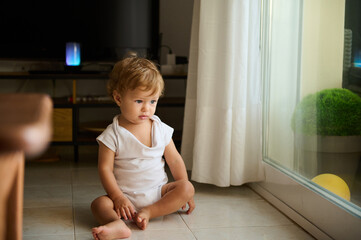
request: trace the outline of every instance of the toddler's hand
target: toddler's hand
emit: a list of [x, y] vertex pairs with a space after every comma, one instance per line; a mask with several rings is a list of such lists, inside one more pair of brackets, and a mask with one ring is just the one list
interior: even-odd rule
[[[194, 198], [193, 197], [187, 202], [189, 207], [187, 211], [187, 214], [189, 214], [194, 210], [195, 206]], [[185, 205], [182, 207], [183, 211], [186, 207], [186, 205]]]
[[135, 215], [135, 209], [133, 205], [127, 197], [123, 195], [119, 195], [113, 199], [114, 206], [114, 210], [115, 210], [119, 218], [123, 218], [125, 220], [132, 220], [132, 219]]

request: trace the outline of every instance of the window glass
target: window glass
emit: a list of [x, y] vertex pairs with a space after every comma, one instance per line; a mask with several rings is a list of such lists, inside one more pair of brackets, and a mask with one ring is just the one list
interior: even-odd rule
[[263, 45], [263, 73], [265, 94], [264, 101], [264, 158], [266, 162], [272, 164], [309, 187], [343, 207], [359, 215], [361, 203], [361, 49], [361, 2], [356, 0], [337, 0], [333, 1], [319, 0], [273, 0], [264, 2], [264, 8], [262, 33]]

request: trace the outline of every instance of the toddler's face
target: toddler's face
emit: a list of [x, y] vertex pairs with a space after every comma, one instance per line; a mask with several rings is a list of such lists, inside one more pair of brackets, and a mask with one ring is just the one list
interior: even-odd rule
[[149, 118], [154, 115], [160, 94], [159, 92], [154, 94], [152, 90], [145, 91], [140, 88], [136, 88], [135, 90], [128, 90], [122, 95], [124, 96], [119, 96], [120, 101], [116, 101], [121, 110], [121, 115], [124, 119], [133, 124], [141, 124], [145, 122], [145, 121], [149, 121]]

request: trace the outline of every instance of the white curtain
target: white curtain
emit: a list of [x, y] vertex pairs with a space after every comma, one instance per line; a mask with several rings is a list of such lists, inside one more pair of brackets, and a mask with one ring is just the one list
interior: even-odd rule
[[260, 0], [194, 0], [190, 53], [182, 147], [182, 155], [186, 163], [187, 169], [192, 169], [192, 180], [199, 182], [213, 184], [219, 186], [241, 185], [247, 182], [261, 181], [264, 177], [262, 165], [262, 89], [260, 69]]

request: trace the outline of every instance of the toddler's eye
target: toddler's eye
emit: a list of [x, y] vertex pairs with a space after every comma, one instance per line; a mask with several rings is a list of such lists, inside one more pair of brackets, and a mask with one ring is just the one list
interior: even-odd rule
[[142, 103], [142, 100], [135, 100], [136, 103]]
[[154, 104], [158, 101], [154, 100], [151, 100], [150, 103], [152, 104]]

